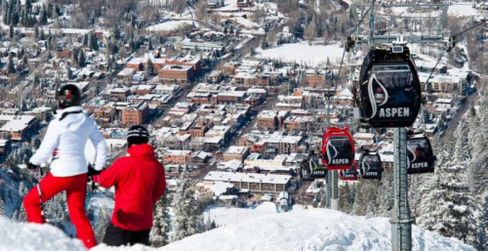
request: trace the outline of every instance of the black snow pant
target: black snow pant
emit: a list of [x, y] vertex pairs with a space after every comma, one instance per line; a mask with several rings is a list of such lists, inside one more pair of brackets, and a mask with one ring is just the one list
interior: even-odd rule
[[103, 243], [109, 246], [118, 246], [129, 245], [131, 246], [137, 244], [141, 244], [149, 246], [149, 238], [150, 230], [136, 231], [131, 231], [122, 229], [118, 227], [111, 223], [110, 223], [106, 231], [103, 241]]

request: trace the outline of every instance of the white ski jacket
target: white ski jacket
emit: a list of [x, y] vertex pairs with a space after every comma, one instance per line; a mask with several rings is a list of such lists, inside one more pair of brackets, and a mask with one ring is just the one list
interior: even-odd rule
[[[105, 140], [99, 131], [96, 124], [93, 120], [83, 113], [82, 107], [77, 106], [66, 108], [58, 112], [53, 120], [50, 122], [43, 140], [39, 148], [30, 159], [30, 162], [35, 165], [39, 165], [46, 162], [52, 157], [52, 161], [50, 165], [50, 170], [53, 176], [58, 177], [68, 177], [86, 173], [88, 162], [85, 157], [84, 150], [87, 140], [90, 139], [96, 150], [94, 168], [101, 171], [106, 162], [107, 148]], [[64, 113], [70, 113], [69, 115]]]

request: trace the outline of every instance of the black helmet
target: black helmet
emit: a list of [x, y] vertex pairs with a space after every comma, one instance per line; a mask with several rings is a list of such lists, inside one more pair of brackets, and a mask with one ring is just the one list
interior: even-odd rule
[[129, 128], [129, 130], [127, 134], [127, 141], [128, 147], [129, 147], [134, 144], [141, 144], [148, 143], [149, 141], [149, 133], [147, 129], [144, 126], [140, 125], [134, 125]]
[[74, 106], [80, 106], [81, 104], [81, 92], [79, 88], [75, 85], [71, 84], [67, 84], [57, 89], [56, 98], [58, 102], [59, 109], [63, 109]]

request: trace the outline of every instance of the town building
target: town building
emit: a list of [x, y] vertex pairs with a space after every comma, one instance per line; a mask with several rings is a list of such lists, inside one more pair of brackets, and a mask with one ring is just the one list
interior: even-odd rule
[[181, 85], [185, 85], [189, 83], [193, 77], [194, 75], [194, 70], [192, 66], [184, 65], [166, 65], [158, 71], [158, 77], [166, 84], [172, 84], [176, 83]]
[[11, 140], [20, 141], [24, 139], [27, 135], [34, 132], [39, 126], [40, 121], [35, 116], [27, 115], [0, 115], [0, 135], [9, 135]]
[[254, 173], [227, 172], [215, 171], [210, 171], [204, 178], [205, 181], [220, 182], [225, 182], [234, 184], [234, 186], [240, 190], [245, 190], [256, 193], [278, 193], [287, 189], [291, 179], [291, 175], [264, 174]]
[[124, 109], [122, 109], [122, 124], [127, 126], [139, 124], [143, 124], [147, 118], [149, 110], [147, 103], [143, 101], [139, 101], [138, 103], [129, 105]]
[[226, 162], [232, 160], [237, 160], [241, 162], [243, 162], [245, 158], [249, 155], [249, 148], [245, 146], [230, 146], [224, 154], [223, 157], [224, 162]]

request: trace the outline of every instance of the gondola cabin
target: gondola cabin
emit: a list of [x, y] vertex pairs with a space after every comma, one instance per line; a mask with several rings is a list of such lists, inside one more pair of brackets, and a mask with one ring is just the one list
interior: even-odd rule
[[353, 139], [349, 131], [349, 126], [344, 126], [342, 127], [331, 127], [326, 130], [323, 136], [322, 147], [322, 155], [323, 165], [329, 170], [340, 170], [349, 169], [354, 159], [354, 152], [355, 152]]
[[339, 176], [340, 180], [347, 181], [354, 181], [358, 180], [358, 174], [357, 165], [355, 162], [348, 168], [350, 169], [342, 170], [340, 171]]
[[359, 161], [359, 172], [362, 178], [365, 179], [381, 179], [383, 171], [383, 168], [380, 156], [378, 152], [376, 151], [372, 152], [374, 151], [365, 150], [362, 154]]
[[436, 158], [433, 153], [432, 147], [428, 138], [423, 134], [409, 134], [407, 142], [407, 155], [409, 160], [409, 164], [407, 169], [407, 173], [410, 174], [429, 173], [433, 173], [434, 171], [435, 162]]
[[393, 46], [390, 48], [371, 48], [363, 62], [360, 74], [359, 91], [359, 98], [360, 114], [363, 120], [367, 121], [371, 127], [375, 128], [396, 127], [408, 127], [412, 125], [416, 118], [420, 108], [421, 102], [421, 87], [416, 67], [412, 58], [408, 47], [404, 46]]
[[304, 180], [313, 180], [317, 178], [325, 178], [328, 170], [322, 165], [322, 159], [318, 156], [312, 152], [308, 157], [303, 160], [301, 166], [300, 177]]
[[315, 179], [318, 178], [325, 178], [327, 175], [327, 171], [328, 171], [322, 164], [322, 159], [318, 158], [320, 157], [316, 155], [312, 155], [309, 162], [308, 161], [309, 167], [309, 169], [311, 173], [310, 177]]

